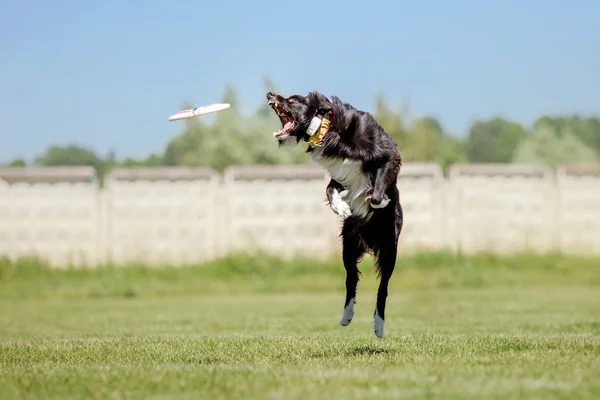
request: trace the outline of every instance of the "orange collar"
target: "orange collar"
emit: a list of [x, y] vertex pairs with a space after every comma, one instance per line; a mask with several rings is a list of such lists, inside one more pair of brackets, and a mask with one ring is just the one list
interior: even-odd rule
[[309, 138], [307, 142], [313, 148], [322, 146], [324, 137], [329, 130], [331, 123], [330, 116], [327, 114], [322, 117], [318, 131]]

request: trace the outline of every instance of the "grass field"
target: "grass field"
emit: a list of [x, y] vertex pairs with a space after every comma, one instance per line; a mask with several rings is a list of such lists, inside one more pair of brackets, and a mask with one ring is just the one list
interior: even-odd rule
[[355, 318], [348, 328], [336, 325], [342, 312], [344, 273], [340, 261], [320, 262], [305, 260], [286, 262], [272, 258], [233, 257], [199, 266], [157, 269], [139, 267], [51, 270], [34, 261], [0, 262], [0, 398], [193, 399], [359, 399], [404, 398], [487, 399], [516, 398], [539, 399], [600, 399], [600, 259], [523, 255], [503, 258], [483, 255], [469, 257], [438, 253], [401, 257], [390, 285], [385, 339], [379, 340], [372, 334], [372, 315], [376, 284], [370, 260], [363, 262]]

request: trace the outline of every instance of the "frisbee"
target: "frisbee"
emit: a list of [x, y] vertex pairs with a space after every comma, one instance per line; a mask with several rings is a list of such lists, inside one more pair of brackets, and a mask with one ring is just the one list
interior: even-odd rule
[[169, 121], [172, 121], [196, 117], [220, 111], [230, 108], [230, 104], [226, 103], [216, 103], [190, 109], [182, 110], [176, 113], [169, 117]]

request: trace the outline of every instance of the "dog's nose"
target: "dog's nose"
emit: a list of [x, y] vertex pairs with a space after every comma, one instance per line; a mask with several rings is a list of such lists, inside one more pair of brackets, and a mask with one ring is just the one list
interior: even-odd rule
[[267, 99], [269, 99], [276, 96], [275, 95], [273, 92], [268, 92], [266, 95]]

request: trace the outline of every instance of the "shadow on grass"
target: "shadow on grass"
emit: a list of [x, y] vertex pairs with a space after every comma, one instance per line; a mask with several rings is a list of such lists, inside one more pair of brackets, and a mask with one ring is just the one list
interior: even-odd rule
[[389, 349], [383, 348], [377, 346], [369, 345], [361, 345], [350, 348], [347, 352], [347, 355], [352, 356], [368, 356], [384, 354], [388, 354], [390, 351]]

